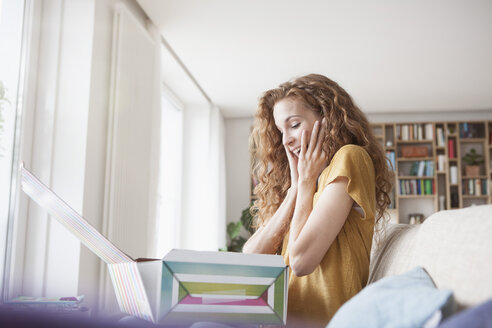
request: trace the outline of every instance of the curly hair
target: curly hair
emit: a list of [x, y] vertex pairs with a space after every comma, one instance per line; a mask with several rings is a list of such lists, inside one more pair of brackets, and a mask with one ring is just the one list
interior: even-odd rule
[[279, 101], [286, 98], [302, 101], [306, 106], [326, 118], [326, 135], [323, 144], [323, 148], [327, 153], [329, 163], [337, 151], [344, 145], [351, 144], [363, 147], [371, 157], [375, 170], [376, 194], [376, 226], [385, 221], [380, 221], [384, 216], [387, 207], [390, 202], [390, 194], [392, 186], [392, 173], [389, 169], [389, 164], [382, 147], [375, 137], [366, 116], [354, 103], [349, 94], [335, 82], [322, 75], [310, 74], [282, 84], [277, 88], [266, 91], [260, 98], [255, 117], [255, 123], [250, 139], [250, 151], [254, 160], [252, 170], [259, 180], [254, 189], [257, 198], [253, 204], [251, 211], [255, 218], [255, 226], [259, 226], [265, 223], [276, 211], [285, 197], [291, 183], [288, 160], [282, 142], [282, 137], [274, 122], [273, 111], [274, 105]]

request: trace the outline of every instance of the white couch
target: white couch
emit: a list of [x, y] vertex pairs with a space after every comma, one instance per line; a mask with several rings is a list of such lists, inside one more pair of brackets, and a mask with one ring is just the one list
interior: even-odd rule
[[428, 217], [423, 224], [414, 225], [394, 224], [389, 225], [378, 246], [373, 247], [370, 271], [369, 284], [387, 276], [405, 273], [416, 266], [422, 266], [430, 275], [438, 288], [445, 288], [453, 290], [458, 309], [467, 308], [481, 303], [492, 298], [492, 205], [480, 205], [457, 210], [451, 210], [438, 212]]

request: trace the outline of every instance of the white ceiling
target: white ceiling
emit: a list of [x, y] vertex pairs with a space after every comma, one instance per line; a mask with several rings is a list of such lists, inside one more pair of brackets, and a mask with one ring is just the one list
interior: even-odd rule
[[314, 72], [323, 74], [335, 80], [350, 93], [362, 109], [368, 113], [385, 112], [492, 110], [492, 0], [419, 0], [409, 1], [387, 0], [368, 1], [284, 0], [137, 0], [144, 10], [211, 100], [220, 108], [226, 118], [252, 116], [260, 93], [290, 78]]

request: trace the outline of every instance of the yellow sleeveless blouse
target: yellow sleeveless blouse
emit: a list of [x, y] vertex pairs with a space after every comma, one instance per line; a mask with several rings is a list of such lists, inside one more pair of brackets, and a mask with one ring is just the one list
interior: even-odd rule
[[[325, 326], [341, 306], [345, 302], [361, 290], [367, 283], [369, 272], [369, 263], [374, 227], [376, 205], [375, 194], [375, 171], [371, 158], [362, 147], [354, 145], [345, 145], [337, 151], [331, 162], [320, 175], [316, 192], [313, 199], [313, 207], [326, 186], [332, 182], [338, 177], [344, 177], [348, 178], [347, 192], [355, 202], [341, 230], [318, 266], [311, 274], [301, 277], [296, 277], [290, 269], [289, 275], [288, 306], [288, 314], [287, 321], [288, 325], [303, 326]], [[282, 255], [287, 265], [289, 264], [288, 247], [288, 232], [282, 244]], [[363, 213], [355, 209], [358, 204]], [[329, 213], [325, 219], [330, 220]]]

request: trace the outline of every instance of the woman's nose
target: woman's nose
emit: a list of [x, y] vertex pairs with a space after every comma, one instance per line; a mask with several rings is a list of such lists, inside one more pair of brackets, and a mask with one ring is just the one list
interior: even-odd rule
[[293, 142], [294, 138], [292, 136], [285, 134], [283, 136], [283, 144], [285, 145], [289, 145]]

